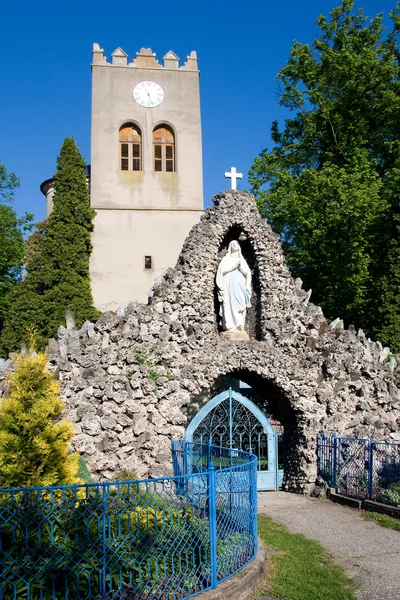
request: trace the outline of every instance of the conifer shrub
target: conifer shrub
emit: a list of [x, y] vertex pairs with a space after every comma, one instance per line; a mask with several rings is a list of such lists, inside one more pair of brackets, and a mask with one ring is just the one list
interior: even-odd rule
[[69, 446], [74, 434], [73, 425], [65, 420], [60, 420], [64, 406], [60, 398], [59, 384], [47, 370], [47, 359], [44, 351], [17, 358], [15, 370], [10, 377], [10, 394], [0, 402], [0, 488], [60, 485], [79, 483], [77, 478], [79, 454], [69, 454]]
[[17, 350], [22, 342], [27, 342], [26, 330], [33, 325], [37, 332], [37, 343], [39, 348], [44, 348], [48, 342], [49, 338], [56, 337], [58, 328], [65, 323], [65, 314], [69, 309], [74, 315], [78, 329], [87, 320], [96, 321], [101, 313], [94, 307], [90, 284], [89, 261], [92, 249], [91, 236], [95, 212], [91, 207], [85, 171], [86, 164], [73, 138], [65, 138], [57, 162], [57, 170], [54, 176], [53, 210], [47, 219], [36, 226], [36, 231], [28, 241], [24, 263], [26, 271], [24, 279], [14, 288], [4, 320], [4, 324], [0, 339], [0, 355], [6, 356], [8, 352]]

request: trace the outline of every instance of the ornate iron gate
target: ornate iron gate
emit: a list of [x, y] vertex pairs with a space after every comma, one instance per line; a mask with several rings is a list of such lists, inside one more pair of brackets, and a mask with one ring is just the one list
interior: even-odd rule
[[185, 434], [185, 439], [190, 442], [211, 443], [215, 445], [228, 447], [246, 451], [252, 451], [257, 457], [257, 486], [259, 490], [275, 490], [281, 486], [283, 477], [283, 470], [278, 467], [278, 442], [281, 434], [275, 431], [267, 418], [254, 403], [237, 392], [230, 389], [221, 393], [208, 402], [199, 412], [189, 425]]

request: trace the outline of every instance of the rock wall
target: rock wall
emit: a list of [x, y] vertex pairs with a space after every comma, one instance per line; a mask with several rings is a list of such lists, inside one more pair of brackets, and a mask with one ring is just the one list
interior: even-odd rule
[[[96, 324], [86, 323], [80, 331], [76, 331], [72, 318], [59, 332], [59, 340], [49, 344], [49, 359], [58, 371], [69, 418], [74, 422], [77, 434], [73, 446], [81, 452], [96, 480], [111, 478], [120, 469], [135, 470], [139, 476], [165, 475], [170, 469], [170, 439], [184, 434], [193, 401], [211, 398], [216, 384], [224, 376], [231, 375], [245, 381], [267, 398], [270, 411], [284, 424], [286, 453], [284, 488], [310, 493], [316, 477], [316, 433], [322, 432], [400, 441], [400, 395], [396, 359], [379, 344], [366, 339], [361, 331], [344, 330], [339, 319], [329, 326], [320, 308], [309, 302], [310, 294], [302, 289], [300, 280], [293, 280], [286, 266], [279, 239], [259, 213], [252, 196], [236, 191], [220, 193], [187, 238], [176, 266], [156, 285], [149, 306], [131, 303], [125, 309], [104, 313]], [[220, 336], [215, 295], [215, 276], [220, 259], [230, 240], [240, 237], [243, 255], [252, 267], [254, 287], [249, 322], [250, 341], [233, 341]]]

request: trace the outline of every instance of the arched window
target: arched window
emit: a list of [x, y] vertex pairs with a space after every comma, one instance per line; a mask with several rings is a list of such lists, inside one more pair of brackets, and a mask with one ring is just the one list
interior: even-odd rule
[[126, 124], [121, 127], [119, 132], [120, 148], [120, 167], [122, 171], [142, 171], [142, 153], [141, 132], [137, 125], [130, 124]]
[[175, 144], [174, 135], [171, 129], [166, 125], [161, 125], [153, 130], [153, 165], [154, 171], [159, 172], [163, 171], [166, 172], [175, 172]]

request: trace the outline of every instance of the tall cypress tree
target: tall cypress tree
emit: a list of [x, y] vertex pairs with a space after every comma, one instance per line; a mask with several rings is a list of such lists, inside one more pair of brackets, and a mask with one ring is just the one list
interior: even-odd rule
[[45, 242], [43, 246], [42, 276], [45, 289], [43, 302], [47, 315], [48, 334], [54, 335], [57, 329], [65, 320], [65, 314], [68, 309], [73, 312], [78, 328], [86, 319], [95, 320], [100, 313], [94, 308], [90, 285], [89, 268], [89, 260], [92, 249], [91, 236], [95, 212], [90, 206], [88, 187], [86, 183], [85, 169], [86, 165], [80, 152], [73, 138], [65, 138], [57, 162], [57, 169], [54, 178], [53, 210], [49, 217], [45, 232]]
[[85, 162], [73, 138], [65, 138], [57, 162], [57, 170], [54, 177], [53, 211], [35, 235], [32, 252], [26, 265], [27, 273], [23, 282], [16, 288], [11, 308], [6, 317], [1, 340], [1, 348], [8, 351], [16, 349], [21, 342], [26, 340], [28, 327], [34, 325], [38, 334], [38, 346], [44, 346], [49, 338], [56, 335], [58, 327], [64, 323], [67, 309], [73, 312], [78, 328], [87, 320], [96, 320], [99, 315], [93, 304], [89, 273], [89, 259], [92, 248], [90, 236], [93, 229], [94, 210], [90, 206], [89, 195], [85, 173]]

